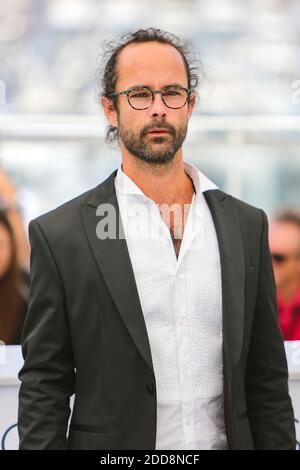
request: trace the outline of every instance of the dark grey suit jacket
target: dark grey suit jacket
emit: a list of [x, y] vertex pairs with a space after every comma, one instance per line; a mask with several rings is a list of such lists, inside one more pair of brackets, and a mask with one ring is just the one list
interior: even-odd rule
[[[102, 184], [31, 222], [29, 228], [31, 247], [31, 292], [22, 340], [22, 349], [25, 361], [19, 375], [21, 382], [19, 397], [19, 423], [20, 449], [155, 449], [157, 409], [156, 384], [148, 336], [125, 238], [99, 240], [96, 234], [96, 226], [99, 220], [95, 210], [100, 204], [109, 203], [119, 212], [114, 185], [115, 170]], [[278, 326], [275, 286], [267, 238], [268, 222], [264, 212], [242, 202], [219, 190], [209, 190], [204, 194], [212, 214], [218, 238], [221, 260], [223, 308], [223, 329], [224, 411], [229, 447], [233, 449], [294, 449], [296, 445], [293, 411], [288, 391], [288, 373], [283, 341]], [[67, 431], [70, 413], [69, 398], [73, 393], [75, 398], [69, 433]]]

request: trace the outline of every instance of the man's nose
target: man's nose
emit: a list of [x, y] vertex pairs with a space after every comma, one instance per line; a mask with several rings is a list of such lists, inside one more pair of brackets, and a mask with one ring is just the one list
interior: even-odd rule
[[166, 106], [163, 101], [160, 93], [154, 93], [154, 97], [151, 108], [150, 107], [151, 115], [152, 116], [165, 116], [166, 114]]

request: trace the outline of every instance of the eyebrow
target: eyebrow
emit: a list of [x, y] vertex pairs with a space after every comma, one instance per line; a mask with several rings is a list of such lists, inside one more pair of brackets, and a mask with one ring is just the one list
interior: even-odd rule
[[[177, 87], [188, 88], [183, 85], [179, 83], [175, 82], [166, 85], [161, 88], [163, 89], [169, 87]], [[151, 86], [144, 84], [136, 84], [132, 86], [127, 89], [140, 88], [147, 88], [152, 89]]]

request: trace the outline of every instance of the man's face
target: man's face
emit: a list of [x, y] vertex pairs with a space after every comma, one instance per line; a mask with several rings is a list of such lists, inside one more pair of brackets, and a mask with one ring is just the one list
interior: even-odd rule
[[[163, 164], [173, 159], [186, 137], [188, 121], [191, 115], [195, 99], [195, 95], [181, 109], [170, 109], [163, 102], [160, 94], [154, 94], [154, 100], [148, 109], [142, 110], [133, 109], [128, 102], [126, 95], [118, 95], [118, 111], [113, 114], [110, 120], [112, 124], [118, 127], [121, 147], [125, 148], [133, 156], [149, 163], [158, 164]], [[123, 91], [132, 87], [144, 85], [153, 89], [160, 89], [175, 83], [183, 87], [188, 88], [187, 74], [183, 60], [179, 52], [172, 46], [152, 41], [138, 44], [130, 44], [123, 49], [119, 56], [117, 64], [117, 77], [116, 91]], [[168, 131], [161, 134], [148, 133], [150, 129], [155, 127], [163, 128]]]
[[300, 259], [299, 255], [300, 251], [300, 230], [295, 224], [284, 222], [274, 222], [270, 224], [269, 231], [269, 244], [271, 253], [285, 256], [285, 260], [279, 261], [273, 260], [274, 273], [277, 286], [280, 290], [286, 287], [291, 283], [294, 283], [298, 280], [300, 286]]

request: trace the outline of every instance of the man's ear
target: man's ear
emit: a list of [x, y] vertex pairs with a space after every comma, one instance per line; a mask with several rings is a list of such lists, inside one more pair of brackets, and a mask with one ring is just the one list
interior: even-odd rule
[[188, 105], [188, 117], [190, 118], [192, 114], [194, 106], [195, 106], [196, 102], [196, 97], [197, 99], [196, 93], [192, 93], [189, 100]]
[[108, 98], [104, 96], [101, 96], [101, 104], [106, 118], [112, 126], [117, 127], [118, 127], [117, 111], [116, 110], [112, 101]]

